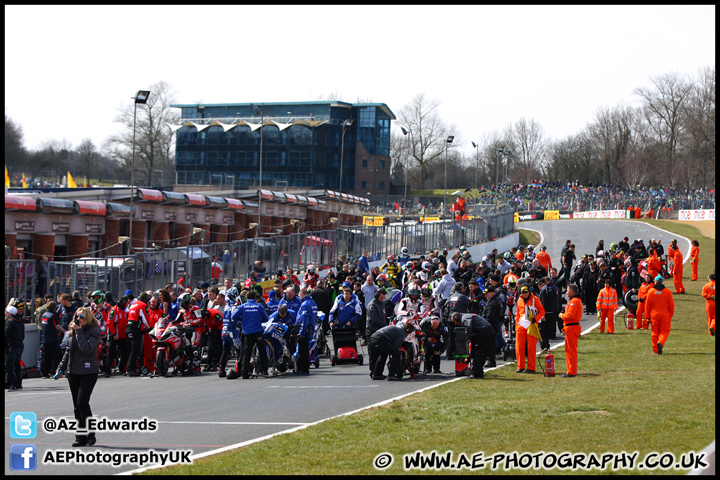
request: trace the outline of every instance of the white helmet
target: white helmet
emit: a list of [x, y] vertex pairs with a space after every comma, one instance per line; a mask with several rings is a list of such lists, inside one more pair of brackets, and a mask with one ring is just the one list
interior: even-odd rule
[[534, 249], [534, 245], [532, 244], [528, 245], [527, 248], [528, 250], [532, 250]]
[[423, 282], [427, 282], [428, 277], [426, 272], [422, 271], [420, 271], [417, 276], [419, 277], [417, 278]]
[[409, 252], [408, 248], [406, 247], [402, 247], [401, 252], [403, 254], [408, 254]]

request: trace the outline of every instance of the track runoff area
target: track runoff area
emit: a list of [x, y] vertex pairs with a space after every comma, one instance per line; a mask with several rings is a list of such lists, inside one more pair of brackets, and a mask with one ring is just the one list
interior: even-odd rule
[[[310, 377], [298, 377], [291, 375], [250, 380], [227, 380], [208, 373], [198, 377], [173, 378], [127, 377], [99, 378], [90, 406], [99, 422], [98, 443], [93, 447], [71, 448], [73, 433], [68, 422], [73, 420], [71, 397], [66, 380], [25, 379], [23, 391], [6, 394], [6, 445], [18, 444], [23, 448], [6, 450], [5, 474], [15, 473], [11, 466], [29, 466], [34, 455], [35, 469], [26, 469], [25, 474], [126, 474], [155, 469], [169, 464], [184, 463], [265, 440], [274, 436], [301, 430], [334, 418], [390, 403], [401, 398], [447, 383], [466, 379], [454, 376], [454, 361], [443, 360], [441, 366], [444, 375], [422, 375], [399, 382], [371, 382], [367, 363], [330, 366], [329, 356], [322, 356], [319, 369], [312, 368]], [[591, 252], [601, 237], [608, 245], [626, 235], [630, 238], [661, 238], [666, 246], [674, 239], [687, 242], [683, 247], [689, 253], [690, 241], [642, 222], [594, 220], [523, 222], [522, 228], [538, 232], [554, 263], [558, 260], [566, 239], [572, 239], [579, 255]], [[33, 419], [20, 416], [20, 420], [35, 421], [33, 439], [16, 436], [17, 412], [34, 414]], [[585, 315], [581, 322], [583, 336], [600, 325], [594, 315]], [[551, 341], [551, 351], [564, 345], [561, 334], [559, 340]], [[618, 231], [617, 238], [608, 238], [608, 231]], [[498, 359], [496, 369], [508, 364]], [[362, 353], [368, 358], [366, 347], [361, 347]]]

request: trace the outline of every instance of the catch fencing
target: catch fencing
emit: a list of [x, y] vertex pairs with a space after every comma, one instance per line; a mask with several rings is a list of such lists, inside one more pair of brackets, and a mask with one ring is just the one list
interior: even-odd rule
[[[129, 289], [136, 294], [141, 291], [161, 289], [168, 283], [176, 283], [184, 275], [187, 286], [195, 286], [197, 282], [206, 281], [220, 285], [226, 277], [235, 282], [245, 280], [251, 271], [257, 271], [260, 278], [273, 276], [277, 270], [303, 272], [311, 264], [322, 270], [334, 267], [342, 256], [348, 264], [357, 259], [367, 250], [370, 262], [383, 259], [390, 254], [398, 255], [403, 247], [407, 247], [413, 255], [425, 254], [430, 250], [457, 248], [461, 243], [469, 246], [486, 242], [513, 233], [513, 211], [506, 206], [475, 206], [473, 220], [424, 222], [409, 222], [377, 226], [362, 226], [342, 227], [328, 231], [296, 233], [291, 235], [254, 238], [225, 243], [216, 243], [158, 250], [137, 251], [133, 255], [86, 259], [69, 262], [49, 262], [47, 292], [54, 295], [78, 291], [83, 300], [94, 290], [110, 291], [116, 302]], [[35, 283], [35, 261], [6, 261], [5, 302], [12, 297], [34, 298]]]

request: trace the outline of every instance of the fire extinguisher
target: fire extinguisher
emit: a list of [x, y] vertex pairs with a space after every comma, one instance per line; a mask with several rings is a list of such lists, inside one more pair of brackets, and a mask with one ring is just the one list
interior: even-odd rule
[[555, 377], [555, 363], [554, 356], [550, 351], [544, 356], [545, 370], [544, 375], [547, 377]]
[[626, 318], [626, 329], [629, 330], [633, 330], [634, 328], [634, 316], [632, 312], [628, 312]]

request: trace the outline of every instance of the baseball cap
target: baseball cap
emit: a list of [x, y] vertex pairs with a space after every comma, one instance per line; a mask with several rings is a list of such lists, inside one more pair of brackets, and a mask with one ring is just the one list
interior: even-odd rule
[[132, 290], [129, 289], [125, 291], [125, 296], [131, 295], [133, 294]]
[[491, 293], [496, 291], [496, 289], [492, 286], [487, 286], [483, 291], [483, 293]]
[[6, 312], [7, 312], [11, 315], [17, 315], [17, 313], [18, 313], [16, 308], [12, 306], [8, 306], [7, 308], [6, 306]]
[[663, 277], [661, 275], [657, 275], [654, 280], [656, 284], [657, 283], [662, 283], [663, 281]]
[[207, 282], [203, 282], [200, 284], [200, 288], [204, 289], [205, 288], [209, 288], [210, 286], [211, 285]]
[[530, 287], [524, 286], [520, 289], [521, 293], [528, 292], [530, 291], [529, 288]]
[[344, 283], [343, 281], [342, 288], [352, 288], [352, 286], [349, 282], [345, 281]]

